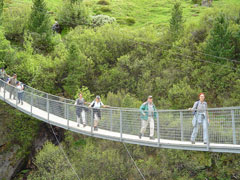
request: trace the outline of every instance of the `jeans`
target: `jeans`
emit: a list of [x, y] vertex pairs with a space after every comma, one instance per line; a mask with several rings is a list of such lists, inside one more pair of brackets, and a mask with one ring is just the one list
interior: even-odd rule
[[83, 124], [86, 124], [85, 112], [83, 109], [79, 115], [77, 115], [77, 123], [80, 124], [80, 119]]
[[208, 122], [205, 114], [197, 114], [195, 118], [196, 118], [196, 122], [191, 136], [191, 141], [194, 141], [194, 143], [197, 136], [199, 127], [202, 123], [203, 127], [203, 140], [206, 144], [208, 141]]
[[148, 117], [148, 120], [141, 120], [141, 131], [140, 131], [143, 136], [144, 134], [149, 123], [150, 123], [150, 137], [153, 137], [154, 135], [154, 121], [153, 117]]
[[18, 102], [23, 104], [23, 92], [18, 92]]

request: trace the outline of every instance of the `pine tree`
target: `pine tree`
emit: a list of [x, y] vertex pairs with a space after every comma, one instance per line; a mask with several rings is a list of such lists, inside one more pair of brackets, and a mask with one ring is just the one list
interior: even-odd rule
[[[234, 48], [235, 48], [232, 42], [232, 33], [229, 29], [229, 23], [227, 18], [225, 14], [221, 13], [215, 20], [212, 30], [210, 31], [210, 35], [206, 43], [205, 50], [206, 53], [216, 56], [220, 57], [229, 58], [233, 58], [234, 56]], [[227, 62], [224, 60], [222, 60], [218, 58], [210, 57], [208, 56], [207, 58], [213, 60], [211, 61], [220, 62]]]
[[2, 15], [4, 3], [3, 0], [0, 0], [0, 26], [2, 22]]
[[172, 40], [176, 40], [179, 37], [183, 30], [183, 18], [181, 4], [180, 2], [176, 2], [173, 7], [172, 10], [170, 22], [170, 34], [171, 32], [170, 36], [174, 39]]
[[40, 50], [47, 51], [51, 50], [52, 46], [52, 35], [53, 33], [51, 27], [50, 18], [48, 14], [47, 8], [45, 3], [44, 0], [33, 0], [32, 12], [31, 13], [28, 25], [28, 31], [29, 29], [31, 36], [32, 34], [33, 41], [33, 45], [35, 49], [36, 50]]

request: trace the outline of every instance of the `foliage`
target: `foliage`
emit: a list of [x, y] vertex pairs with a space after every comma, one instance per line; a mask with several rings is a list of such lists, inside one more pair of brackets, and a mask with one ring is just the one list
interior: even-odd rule
[[47, 9], [46, 4], [44, 0], [34, 0], [31, 13], [29, 17], [28, 29], [33, 39], [33, 46], [35, 50], [39, 52], [44, 51], [48, 52], [52, 50], [53, 48], [52, 35], [53, 31], [52, 33], [50, 18]]
[[181, 3], [180, 2], [176, 2], [173, 7], [172, 9], [170, 23], [170, 28], [169, 30], [171, 34], [170, 36], [172, 36], [173, 40], [177, 39], [181, 34], [183, 30], [183, 14], [182, 16], [183, 12], [181, 11], [183, 11], [181, 7]]
[[19, 5], [19, 6], [12, 9], [8, 9], [4, 12], [3, 19], [3, 25], [5, 32], [5, 36], [12, 41], [21, 42], [23, 41], [24, 30], [26, 30], [30, 13], [30, 8], [24, 4], [23, 5]]
[[110, 24], [116, 21], [117, 20], [113, 17], [110, 17], [106, 15], [95, 15], [97, 16], [92, 16], [92, 22], [91, 26], [96, 27], [103, 26], [105, 24]]
[[64, 155], [60, 148], [56, 146], [49, 142], [46, 142], [46, 143], [43, 148], [36, 156], [34, 163], [37, 169], [31, 174], [29, 178], [33, 180], [45, 180], [52, 179], [50, 180], [60, 179], [67, 180], [72, 179], [76, 179], [76, 177], [66, 160]]
[[87, 9], [82, 1], [76, 1], [72, 2], [72, 1], [67, 0], [65, 1], [64, 1], [62, 6], [57, 15], [57, 19], [60, 26], [63, 27], [70, 27], [74, 28], [79, 25], [89, 25], [90, 23], [90, 18], [89, 13]]

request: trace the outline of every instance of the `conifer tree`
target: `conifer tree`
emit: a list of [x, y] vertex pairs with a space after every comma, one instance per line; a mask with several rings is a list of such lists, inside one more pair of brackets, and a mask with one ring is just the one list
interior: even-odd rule
[[176, 40], [182, 32], [183, 30], [183, 18], [181, 4], [180, 2], [176, 2], [173, 7], [172, 9], [170, 23], [170, 35], [174, 41], [175, 40]]
[[[206, 53], [216, 56], [220, 57], [229, 58], [233, 58], [234, 56], [234, 46], [232, 42], [232, 33], [229, 29], [229, 23], [227, 18], [225, 14], [221, 13], [215, 20], [212, 30], [210, 31], [210, 35], [206, 43], [205, 50]], [[222, 60], [218, 58], [210, 57], [208, 55], [208, 59], [219, 62], [227, 62], [224, 60]]]
[[52, 48], [52, 31], [51, 27], [50, 18], [48, 14], [47, 8], [45, 3], [44, 0], [33, 0], [33, 2], [32, 11], [29, 19], [28, 28], [29, 31], [32, 36], [33, 40], [33, 45], [35, 50], [37, 50], [50, 51]]

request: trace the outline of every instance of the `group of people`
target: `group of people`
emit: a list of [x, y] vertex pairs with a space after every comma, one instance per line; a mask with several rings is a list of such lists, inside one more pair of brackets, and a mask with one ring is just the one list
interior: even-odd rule
[[[192, 108], [188, 109], [193, 112], [193, 118], [192, 122], [193, 126], [193, 131], [191, 137], [191, 143], [195, 145], [195, 140], [197, 136], [199, 127], [202, 123], [203, 125], [203, 138], [204, 144], [207, 144], [208, 140], [208, 128], [209, 118], [207, 110], [207, 104], [205, 101], [205, 97], [204, 93], [200, 93], [199, 96], [199, 100], [195, 102]], [[157, 117], [157, 111], [156, 107], [153, 102], [153, 98], [152, 96], [148, 96], [147, 101], [143, 103], [140, 107], [140, 111], [141, 127], [139, 135], [140, 140], [144, 135], [149, 124], [150, 126], [150, 137], [149, 135], [150, 140], [154, 140], [155, 139], [154, 134], [154, 121]], [[79, 124], [83, 124], [83, 127], [87, 126], [86, 125], [86, 119], [85, 115], [88, 110], [88, 109], [85, 105], [87, 104], [84, 99], [82, 93], [80, 93], [78, 98], [76, 99], [75, 104], [76, 105], [77, 125], [79, 128]], [[106, 107], [110, 107], [103, 104], [100, 98], [100, 96], [96, 96], [95, 100], [90, 103], [89, 108], [93, 108], [94, 130], [95, 131], [99, 130], [98, 129], [98, 125], [99, 121], [101, 118], [101, 113], [100, 108]]]
[[[83, 127], [87, 126], [86, 125], [86, 111], [88, 111], [88, 110], [84, 105], [88, 104], [84, 99], [82, 93], [80, 93], [78, 98], [76, 99], [75, 104], [76, 105], [77, 105], [76, 109], [77, 121], [77, 125], [79, 128], [79, 124], [83, 124]], [[97, 95], [94, 101], [92, 101], [88, 107], [91, 108], [93, 108], [94, 127], [94, 131], [97, 131], [98, 129], [98, 124], [101, 118], [101, 113], [100, 108], [110, 107], [108, 106], [103, 104], [99, 95]]]
[[24, 89], [24, 85], [19, 81], [17, 81], [17, 76], [15, 73], [12, 77], [8, 77], [6, 73], [4, 68], [1, 68], [0, 73], [0, 80], [1, 78], [0, 87], [0, 92], [2, 87], [3, 89], [4, 85], [4, 82], [7, 82], [9, 91], [9, 99], [11, 99], [13, 95], [13, 99], [16, 100], [16, 94], [17, 96], [17, 103], [23, 105], [23, 99]]
[[[197, 136], [199, 127], [202, 123], [203, 127], [203, 140], [206, 145], [208, 141], [208, 131], [209, 117], [207, 109], [207, 103], [205, 100], [205, 94], [200, 92], [199, 96], [199, 100], [195, 102], [192, 108], [188, 109], [193, 112], [193, 121], [192, 119], [193, 131], [191, 137], [191, 143], [195, 145], [195, 140]], [[96, 97], [90, 104], [85, 101], [81, 92], [75, 102], [76, 107], [77, 123], [78, 128], [82, 124], [84, 128], [86, 125], [86, 113], [88, 110], [88, 108], [93, 108], [94, 131], [98, 131], [98, 124], [101, 119], [101, 112], [100, 108], [105, 108], [111, 106], [104, 105], [101, 100], [100, 96], [98, 94]], [[156, 107], [153, 102], [153, 97], [148, 95], [147, 101], [143, 103], [140, 107], [140, 111], [141, 127], [139, 135], [140, 140], [143, 136], [149, 124], [150, 126], [150, 137], [149, 135], [150, 140], [154, 140], [154, 121], [157, 117], [157, 112]], [[12, 94], [14, 100], [16, 95], [17, 93], [18, 104], [24, 105], [23, 104], [24, 85], [19, 81], [17, 81], [17, 75], [15, 74], [11, 77], [7, 76], [3, 67], [0, 71], [0, 79], [2, 80], [0, 83], [0, 92], [4, 85], [3, 81], [6, 81], [9, 85], [9, 97], [11, 100]], [[87, 109], [86, 104], [89, 104]]]

